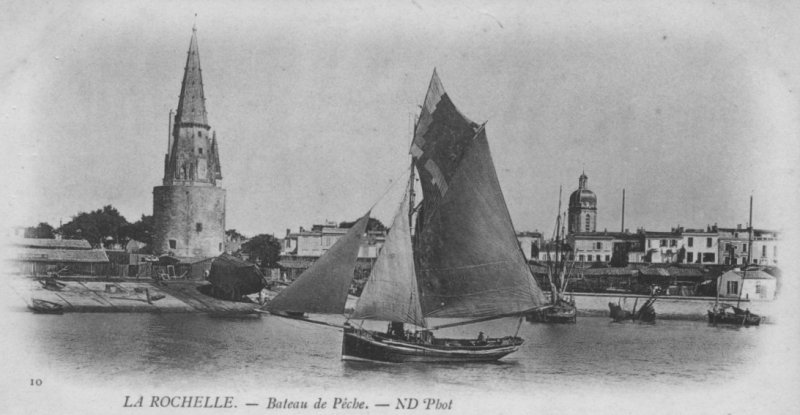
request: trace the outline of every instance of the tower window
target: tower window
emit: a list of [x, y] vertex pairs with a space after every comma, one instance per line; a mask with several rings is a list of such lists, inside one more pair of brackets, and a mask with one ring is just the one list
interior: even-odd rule
[[199, 154], [201, 155], [203, 154], [203, 150], [202, 148], [198, 148]]
[[170, 249], [176, 249], [177, 243], [177, 241], [173, 239], [170, 239], [169, 241], [169, 245]]
[[591, 220], [590, 215], [587, 214], [586, 216], [585, 225], [585, 230], [586, 232], [590, 232], [591, 228], [590, 229], [591, 224]]
[[203, 230], [203, 226], [202, 223], [198, 222], [197, 224], [196, 222], [196, 230], [197, 232], [201, 232]]

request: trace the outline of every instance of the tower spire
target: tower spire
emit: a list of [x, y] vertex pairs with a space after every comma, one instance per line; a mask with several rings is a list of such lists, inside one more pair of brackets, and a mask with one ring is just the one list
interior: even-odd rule
[[197, 126], [209, 128], [206, 111], [202, 77], [195, 24], [192, 29], [192, 35], [188, 52], [179, 101], [175, 121], [175, 127], [178, 128], [182, 126]]

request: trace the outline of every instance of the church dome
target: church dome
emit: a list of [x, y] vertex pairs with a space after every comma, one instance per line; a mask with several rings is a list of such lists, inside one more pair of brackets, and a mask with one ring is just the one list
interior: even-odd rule
[[569, 202], [569, 206], [581, 206], [596, 207], [597, 201], [596, 195], [587, 187], [588, 177], [584, 174], [582, 174], [579, 179], [579, 188], [570, 195]]
[[589, 205], [593, 207], [597, 205], [597, 199], [595, 194], [591, 190], [585, 189], [578, 189], [571, 194], [569, 201], [569, 206], [582, 206]]

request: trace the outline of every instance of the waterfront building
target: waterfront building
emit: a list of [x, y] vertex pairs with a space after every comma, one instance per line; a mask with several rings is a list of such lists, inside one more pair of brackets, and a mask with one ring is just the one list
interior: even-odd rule
[[685, 263], [712, 264], [718, 264], [719, 234], [715, 224], [714, 227], [709, 227], [705, 230], [701, 229], [684, 229], [681, 233], [682, 240], [685, 251]]
[[569, 242], [573, 249], [574, 260], [578, 262], [593, 262], [610, 263], [613, 254], [614, 236], [604, 232], [590, 232], [586, 233], [574, 233], [569, 236]]
[[63, 271], [70, 274], [87, 275], [106, 275], [109, 271], [109, 259], [105, 251], [101, 249], [93, 249], [87, 240], [46, 239], [25, 238], [12, 238], [8, 250], [13, 253], [6, 258], [10, 263], [9, 271], [25, 275], [43, 276], [55, 272]]
[[[281, 256], [288, 256], [318, 258], [321, 256], [337, 242], [347, 232], [349, 228], [343, 228], [338, 226], [337, 222], [327, 221], [323, 224], [312, 225], [310, 230], [300, 227], [299, 232], [293, 233], [287, 228], [286, 235], [281, 242]], [[370, 230], [367, 237], [359, 250], [359, 258], [376, 258], [385, 241], [386, 232], [382, 231], [376, 231]]]
[[644, 236], [640, 233], [618, 232], [604, 232], [582, 232], [570, 234], [567, 241], [572, 250], [572, 259], [578, 262], [598, 262], [617, 265], [629, 263], [643, 262], [644, 253], [642, 248]]
[[[284, 271], [282, 279], [292, 281], [309, 267], [335, 244], [337, 240], [347, 233], [348, 228], [342, 228], [334, 221], [326, 221], [325, 223], [313, 225], [310, 230], [300, 227], [298, 232], [292, 232], [287, 228], [285, 236], [281, 242], [280, 264]], [[356, 276], [364, 279], [368, 276], [372, 266], [385, 242], [386, 232], [382, 231], [369, 230], [359, 249]]]
[[735, 228], [718, 228], [719, 236], [719, 247], [718, 254], [721, 263], [728, 265], [745, 265], [750, 257], [750, 263], [760, 265], [778, 265], [778, 255], [779, 233], [775, 231], [757, 229], [753, 229], [752, 244], [752, 252], [749, 252], [751, 243], [748, 229], [739, 225]]
[[597, 199], [596, 195], [588, 187], [588, 178], [583, 172], [579, 178], [579, 187], [570, 195], [568, 209], [568, 233], [572, 233], [583, 232], [587, 233], [596, 231]]
[[208, 123], [196, 31], [193, 27], [177, 110], [173, 116], [170, 110], [170, 125], [168, 139], [168, 147], [164, 163], [164, 175], [162, 185], [153, 188], [153, 206], [154, 226], [153, 249], [156, 254], [168, 253], [180, 257], [205, 257], [216, 256], [224, 252], [225, 232], [225, 190], [217, 184], [222, 179], [217, 138]]
[[731, 270], [722, 274], [719, 279], [719, 283], [717, 287], [719, 296], [725, 298], [740, 298], [744, 300], [773, 300], [776, 294], [777, 282], [776, 278], [765, 272], [757, 269], [748, 271], [736, 270]]
[[645, 256], [645, 262], [654, 263], [674, 263], [683, 262], [684, 259], [680, 257], [680, 252], [683, 245], [683, 239], [680, 228], [675, 228], [668, 232], [663, 232], [643, 231]]
[[541, 233], [537, 231], [532, 232], [528, 231], [524, 231], [522, 232], [518, 232], [516, 236], [521, 249], [527, 261], [535, 260], [540, 258], [540, 253], [542, 252], [543, 244], [543, 237]]

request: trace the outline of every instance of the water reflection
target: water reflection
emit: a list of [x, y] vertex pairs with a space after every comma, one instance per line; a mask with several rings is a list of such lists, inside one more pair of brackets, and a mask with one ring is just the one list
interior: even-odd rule
[[[519, 335], [528, 340], [519, 351], [494, 364], [391, 364], [367, 362], [341, 361], [341, 330], [273, 317], [254, 318], [214, 317], [190, 314], [68, 314], [61, 316], [40, 316], [20, 312], [15, 318], [29, 326], [27, 342], [32, 358], [70, 378], [81, 378], [97, 382], [136, 382], [151, 385], [175, 384], [186, 385], [225, 382], [244, 388], [272, 386], [326, 389], [351, 385], [380, 385], [424, 387], [448, 385], [485, 391], [523, 390], [530, 385], [542, 387], [601, 381], [606, 384], [648, 383], [665, 384], [696, 384], [718, 381], [723, 375], [739, 372], [755, 355], [759, 337], [774, 328], [769, 326], [735, 329], [712, 327], [700, 322], [660, 321], [656, 325], [610, 324], [606, 318], [581, 318], [573, 325], [522, 324]], [[507, 319], [448, 331], [441, 336], [469, 336], [480, 331], [493, 335], [510, 334], [517, 328], [517, 320]]]

